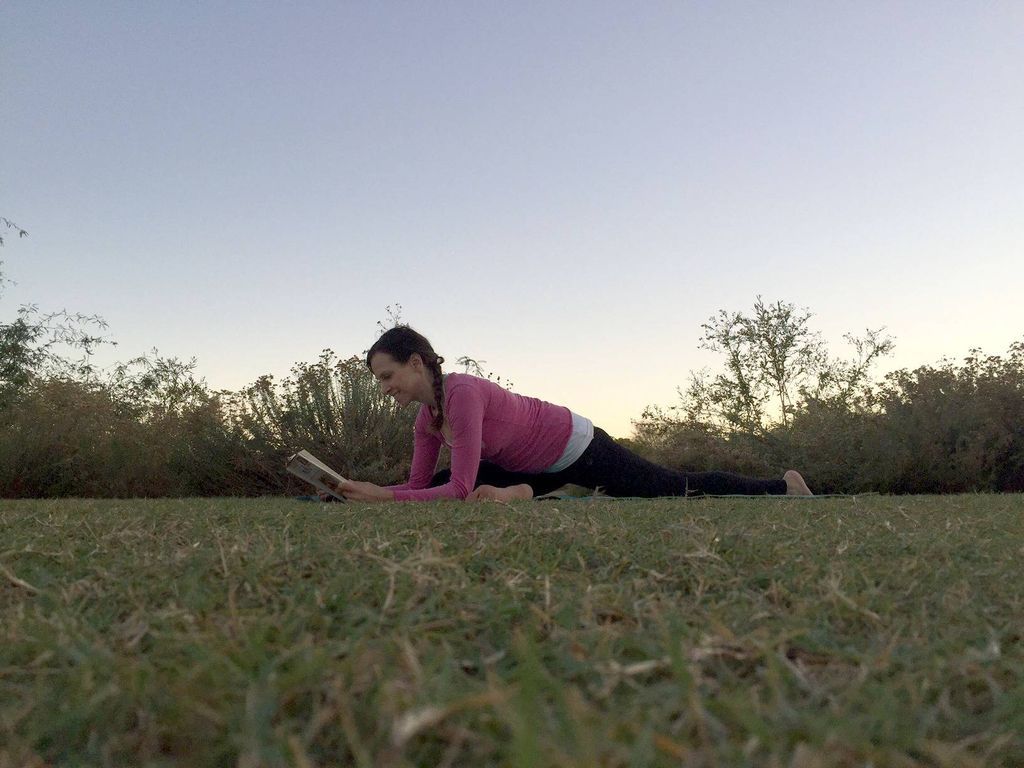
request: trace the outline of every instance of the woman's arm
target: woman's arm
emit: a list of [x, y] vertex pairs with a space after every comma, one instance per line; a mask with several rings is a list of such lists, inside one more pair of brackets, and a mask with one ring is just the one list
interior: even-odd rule
[[474, 488], [482, 455], [482, 436], [484, 413], [484, 403], [480, 395], [471, 385], [463, 384], [452, 388], [448, 395], [446, 415], [452, 431], [451, 464], [451, 479], [444, 485], [434, 488], [395, 490], [395, 499], [400, 501], [413, 500], [430, 500], [446, 498], [465, 499]]
[[432, 478], [439, 454], [441, 438], [428, 430], [428, 412], [424, 407], [418, 415], [414, 427], [414, 449], [409, 481], [403, 484], [383, 487], [372, 483], [348, 480], [338, 485], [336, 490], [348, 500], [367, 502], [395, 501], [396, 493], [418, 488], [426, 488]]
[[417, 417], [414, 429], [414, 447], [409, 479], [407, 483], [400, 487], [392, 487], [392, 490], [406, 490], [428, 488], [435, 472], [442, 442], [440, 435], [430, 429], [429, 425], [430, 419], [429, 412], [425, 406]]

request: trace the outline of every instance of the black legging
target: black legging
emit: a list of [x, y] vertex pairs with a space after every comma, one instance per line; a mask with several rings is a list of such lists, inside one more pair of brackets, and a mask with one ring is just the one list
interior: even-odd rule
[[[542, 495], [568, 484], [597, 489], [612, 497], [650, 497], [673, 496], [786, 494], [787, 486], [784, 479], [770, 480], [752, 478], [725, 472], [680, 472], [663, 467], [640, 457], [618, 444], [603, 430], [595, 428], [592, 442], [576, 462], [560, 472], [531, 474], [511, 472], [488, 462], [481, 462], [475, 486], [486, 485], [505, 487], [526, 483], [531, 486], [535, 495]], [[439, 472], [432, 478], [431, 487], [443, 485], [450, 480], [450, 469]]]

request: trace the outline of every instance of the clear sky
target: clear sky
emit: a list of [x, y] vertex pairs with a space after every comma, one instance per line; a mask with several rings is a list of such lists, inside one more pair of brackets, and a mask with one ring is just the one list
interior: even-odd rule
[[296, 361], [313, 361], [323, 347], [354, 355], [370, 346], [387, 305], [402, 304], [404, 319], [427, 335], [449, 360], [469, 354], [514, 383], [516, 391], [565, 404], [622, 437], [647, 404], [671, 405], [688, 372], [716, 362], [697, 348], [701, 324], [719, 309], [749, 310], [757, 295], [807, 306], [838, 354], [843, 333], [885, 326], [897, 341], [888, 369], [962, 357], [972, 345], [1000, 354], [1024, 333], [1024, 2], [1008, 2], [365, 2], [73, 2], [6, 0], [0, 7], [0, 213], [31, 232], [0, 250], [11, 285], [0, 300], [5, 320], [23, 303], [103, 315], [119, 347], [100, 353], [100, 361], [126, 360], [156, 347], [163, 355], [198, 359], [198, 371], [213, 388], [238, 389], [266, 372], [282, 378]]

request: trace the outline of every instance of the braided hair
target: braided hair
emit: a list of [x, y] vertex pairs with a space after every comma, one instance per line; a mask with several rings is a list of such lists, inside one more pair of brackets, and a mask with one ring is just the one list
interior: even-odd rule
[[444, 420], [444, 404], [443, 379], [441, 365], [444, 361], [444, 357], [438, 356], [427, 339], [407, 325], [399, 325], [386, 331], [369, 349], [366, 356], [366, 364], [369, 368], [373, 356], [378, 353], [385, 353], [401, 364], [407, 363], [413, 354], [418, 354], [427, 368], [432, 372], [434, 397], [437, 405], [432, 425], [440, 433]]

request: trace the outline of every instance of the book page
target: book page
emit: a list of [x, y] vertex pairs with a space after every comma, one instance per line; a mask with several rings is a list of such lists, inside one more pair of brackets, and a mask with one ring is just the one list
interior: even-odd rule
[[336, 486], [344, 480], [342, 476], [307, 451], [301, 450], [290, 457], [286, 466], [287, 471], [314, 486], [319, 490], [328, 494], [341, 501], [346, 501], [337, 491]]

